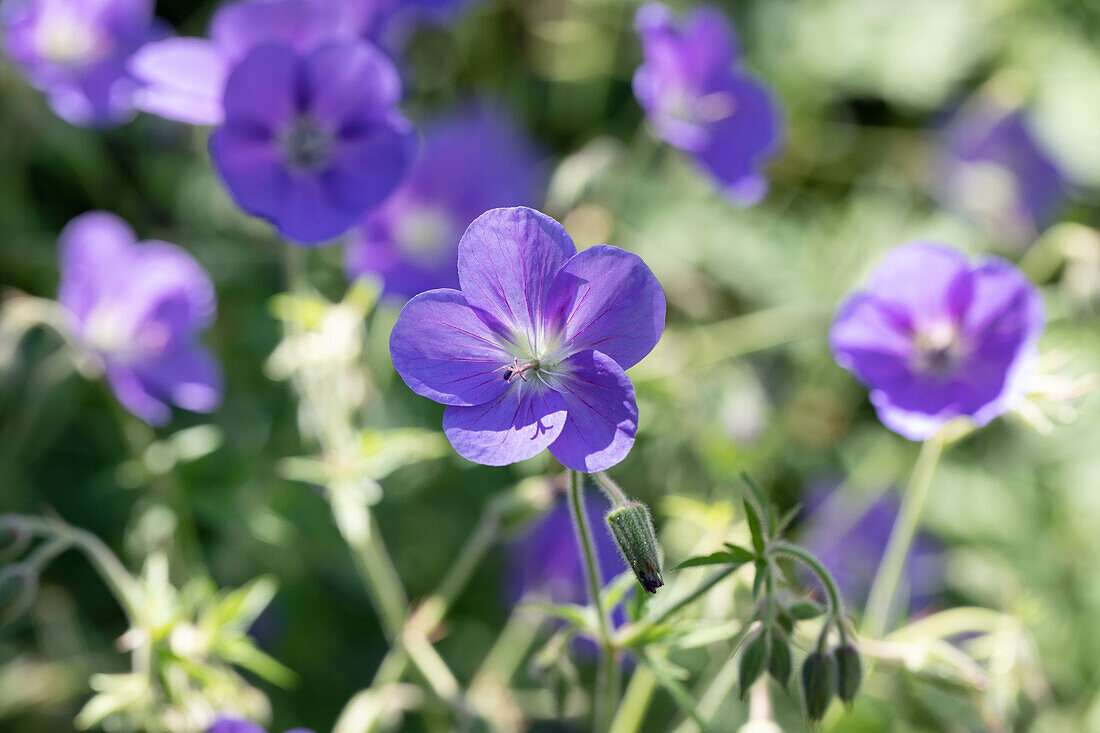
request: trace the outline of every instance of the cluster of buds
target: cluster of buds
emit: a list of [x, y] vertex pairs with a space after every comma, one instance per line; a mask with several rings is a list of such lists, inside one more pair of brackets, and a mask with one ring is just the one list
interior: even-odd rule
[[812, 721], [821, 720], [834, 696], [846, 704], [852, 703], [857, 694], [862, 682], [862, 664], [859, 652], [846, 639], [829, 654], [819, 648], [807, 656], [802, 667], [802, 689], [805, 708], [808, 718]]

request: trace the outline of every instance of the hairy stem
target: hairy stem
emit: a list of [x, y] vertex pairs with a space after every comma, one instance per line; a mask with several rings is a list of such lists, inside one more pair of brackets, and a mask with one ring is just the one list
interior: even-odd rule
[[611, 627], [609, 610], [605, 608], [601, 594], [603, 583], [596, 555], [591, 529], [585, 509], [583, 491], [583, 474], [570, 470], [571, 478], [570, 505], [571, 515], [581, 554], [589, 595], [597, 614], [600, 655], [595, 696], [594, 731], [601, 733], [608, 730], [617, 705], [619, 677], [610, 634]]

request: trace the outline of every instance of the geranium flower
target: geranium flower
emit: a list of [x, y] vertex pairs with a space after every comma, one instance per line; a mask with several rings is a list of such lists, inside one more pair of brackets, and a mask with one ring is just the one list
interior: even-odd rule
[[[265, 729], [258, 725], [248, 720], [228, 717], [222, 717], [217, 720], [208, 728], [207, 733], [266, 733]], [[313, 733], [313, 731], [303, 728], [295, 728], [285, 731], [285, 733]]]
[[232, 69], [253, 49], [266, 43], [282, 43], [300, 53], [309, 53], [323, 43], [335, 40], [354, 40], [358, 34], [357, 21], [350, 4], [328, 0], [240, 0], [223, 5], [216, 11], [210, 23], [209, 38], [171, 38], [146, 44], [128, 62], [132, 73], [142, 83], [134, 99], [138, 108], [165, 118], [200, 125], [218, 125], [224, 120], [223, 99], [227, 80]]
[[687, 152], [717, 181], [732, 201], [748, 206], [765, 197], [769, 183], [758, 169], [779, 150], [782, 132], [778, 111], [767, 89], [738, 67], [738, 48], [733, 34], [720, 10], [701, 7], [679, 24], [670, 9], [661, 3], [647, 3], [638, 10], [635, 24], [642, 44], [643, 62], [633, 77], [634, 93], [657, 134], [668, 143]]
[[213, 412], [221, 402], [222, 374], [211, 352], [196, 342], [198, 335], [212, 323], [216, 312], [215, 291], [208, 275], [190, 253], [169, 243], [154, 241], [138, 243], [132, 229], [118, 217], [104, 212], [89, 212], [68, 223], [60, 237], [60, 270], [59, 301], [66, 310], [74, 338], [98, 360], [116, 397], [127, 410], [154, 425], [164, 424], [171, 418], [169, 403], [198, 412]]
[[503, 115], [485, 106], [466, 107], [426, 128], [421, 155], [398, 190], [364, 219], [346, 253], [346, 268], [352, 277], [371, 272], [382, 276], [385, 294], [407, 298], [431, 288], [459, 287], [456, 265], [459, 239], [469, 224], [484, 211], [503, 206], [533, 204], [540, 181], [537, 172], [538, 158], [531, 142]]
[[254, 49], [232, 70], [226, 83], [223, 124], [213, 132], [209, 144], [214, 165], [237, 204], [247, 212], [270, 221], [284, 237], [303, 243], [314, 243], [337, 236], [353, 226], [368, 209], [381, 203], [401, 181], [414, 154], [413, 128], [396, 108], [402, 90], [396, 70], [383, 54], [365, 41], [327, 43], [304, 55], [283, 44], [265, 44]]
[[1037, 343], [1045, 327], [1044, 307], [1039, 292], [1013, 264], [995, 257], [984, 257], [972, 262], [953, 249], [935, 243], [917, 242], [895, 247], [875, 270], [867, 287], [851, 296], [838, 310], [831, 329], [831, 346], [837, 362], [871, 389], [870, 398], [884, 425], [910, 440], [926, 440], [950, 420], [964, 415], [979, 427], [1007, 411], [1022, 396], [1025, 381], [1038, 358]]
[[655, 277], [638, 256], [604, 244], [577, 253], [571, 238], [557, 222], [534, 210], [519, 207], [488, 211], [472, 223], [459, 243], [458, 271], [461, 290], [439, 289], [419, 294], [405, 305], [391, 334], [390, 347], [395, 368], [412, 391], [446, 405], [443, 430], [460, 455], [485, 465], [504, 465], [529, 458], [548, 448], [563, 465], [578, 471], [601, 471], [623, 460], [633, 444], [638, 423], [634, 389], [624, 371], [651, 351], [664, 329], [665, 297]]
[[1031, 239], [1046, 225], [1066, 198], [1068, 183], [1065, 176], [1035, 137], [1022, 113], [993, 100], [979, 97], [962, 106], [942, 130], [940, 151], [935, 166], [935, 189], [938, 197], [946, 206], [986, 221], [1005, 235]]
[[47, 94], [51, 108], [62, 118], [75, 125], [110, 126], [128, 121], [134, 114], [133, 93], [137, 85], [125, 67], [128, 57], [143, 44], [165, 34], [153, 20], [153, 3], [149, 0], [7, 0], [0, 11], [0, 20], [5, 28], [4, 51], [20, 68], [34, 86]]

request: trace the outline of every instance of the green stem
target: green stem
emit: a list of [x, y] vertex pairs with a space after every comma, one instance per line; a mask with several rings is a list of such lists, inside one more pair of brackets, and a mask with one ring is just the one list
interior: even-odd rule
[[653, 695], [658, 684], [657, 679], [647, 665], [636, 668], [630, 679], [618, 710], [610, 729], [610, 733], [636, 733], [644, 721]]
[[595, 698], [594, 731], [601, 733], [608, 730], [617, 705], [618, 689], [618, 667], [616, 663], [610, 634], [611, 624], [608, 611], [604, 605], [602, 597], [602, 579], [596, 556], [592, 534], [584, 504], [583, 487], [583, 473], [571, 471], [570, 507], [572, 518], [581, 553], [589, 595], [596, 610], [600, 652]]
[[897, 587], [930, 490], [933, 476], [942, 454], [944, 443], [940, 436], [935, 436], [923, 444], [904, 494], [884, 555], [872, 584], [863, 625], [863, 634], [873, 638], [880, 638], [886, 630]]
[[[827, 569], [813, 554], [799, 546], [783, 542], [771, 544], [770, 548], [774, 553], [784, 554], [799, 560], [809, 568], [820, 580], [825, 590], [828, 601], [828, 611], [831, 618], [842, 619], [844, 614], [842, 597], [838, 587]], [[843, 628], [840, 632], [843, 636]]]
[[603, 472], [599, 472], [592, 475], [605, 495], [614, 506], [620, 506], [629, 503], [630, 499], [614, 481]]
[[624, 628], [618, 636], [616, 643], [617, 647], [629, 647], [651, 628], [663, 623], [684, 608], [703, 596], [719, 583], [734, 573], [738, 568], [729, 566], [714, 573], [692, 591], [673, 602], [650, 618]]

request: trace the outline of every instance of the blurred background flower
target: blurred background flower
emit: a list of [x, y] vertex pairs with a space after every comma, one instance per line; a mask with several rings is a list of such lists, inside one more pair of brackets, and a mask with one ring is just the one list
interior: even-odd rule
[[406, 299], [418, 293], [435, 288], [458, 288], [458, 240], [472, 221], [487, 210], [507, 206], [534, 206], [542, 186], [538, 154], [533, 143], [500, 106], [469, 102], [424, 127], [421, 153], [399, 189], [364, 218], [344, 256], [350, 278], [371, 272], [381, 277], [385, 295]]

